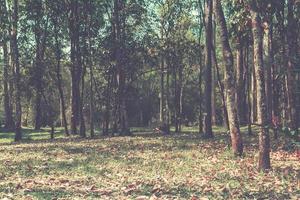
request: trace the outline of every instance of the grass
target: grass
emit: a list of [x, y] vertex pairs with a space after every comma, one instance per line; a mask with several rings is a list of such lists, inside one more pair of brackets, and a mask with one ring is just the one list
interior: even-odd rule
[[299, 199], [300, 193], [299, 183], [300, 163], [294, 148], [289, 140], [281, 136], [279, 141], [273, 142], [271, 156], [273, 169], [266, 174], [258, 172], [256, 168], [257, 162], [257, 136], [249, 137], [244, 133], [245, 145], [245, 156], [241, 158], [234, 158], [228, 146], [228, 136], [222, 128], [215, 127], [216, 137], [210, 140], [204, 140], [196, 133], [196, 129], [184, 127], [183, 134], [173, 134], [169, 136], [156, 135], [150, 132], [145, 132], [140, 128], [135, 129], [134, 136], [130, 137], [96, 138], [98, 139], [63, 138], [62, 129], [57, 129], [56, 140], [50, 140], [49, 130], [35, 131], [28, 129], [24, 130], [25, 141], [17, 144], [12, 142], [14, 134], [10, 133], [0, 133], [0, 198], [15, 199], [147, 199]]

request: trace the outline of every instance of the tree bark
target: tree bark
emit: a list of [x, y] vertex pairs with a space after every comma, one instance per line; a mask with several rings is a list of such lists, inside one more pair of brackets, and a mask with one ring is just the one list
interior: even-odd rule
[[238, 117], [241, 125], [245, 125], [247, 122], [247, 117], [246, 110], [247, 112], [245, 87], [244, 72], [244, 54], [241, 36], [238, 36], [237, 52], [236, 56], [237, 56], [236, 70], [237, 78], [237, 92], [236, 96], [238, 112]]
[[204, 136], [207, 138], [211, 138], [213, 137], [212, 124], [212, 109], [211, 111], [212, 103], [212, 21], [213, 5], [213, 1], [211, 0], [206, 0], [205, 15], [205, 21], [206, 27], [205, 31], [206, 39], [206, 54], [205, 63], [206, 67], [205, 72], [205, 79], [204, 98], [204, 118], [203, 122], [204, 122], [203, 126], [204, 130]]
[[245, 62], [246, 78], [247, 92], [246, 90], [247, 96], [247, 104], [248, 108], [247, 121], [248, 135], [251, 136], [252, 136], [252, 130], [251, 115], [252, 111], [251, 100], [251, 80], [252, 74], [251, 70], [249, 63], [249, 43], [247, 40], [247, 46], [245, 52]]
[[85, 83], [85, 78], [86, 68], [84, 65], [83, 70], [83, 71], [81, 79], [81, 96], [79, 112], [80, 120], [80, 136], [83, 138], [87, 137], [86, 136], [86, 128], [85, 124], [84, 109], [84, 99]]
[[54, 26], [55, 34], [55, 39], [56, 57], [56, 72], [57, 86], [59, 94], [61, 111], [62, 124], [60, 125], [64, 126], [65, 135], [68, 136], [69, 136], [69, 132], [66, 114], [66, 107], [64, 93], [62, 80], [61, 69], [61, 57], [62, 51], [61, 53], [61, 48], [59, 40], [59, 37], [58, 32], [59, 34], [58, 26], [58, 22], [59, 24], [58, 18], [55, 17], [53, 22]]
[[165, 95], [165, 88], [164, 86], [165, 82], [164, 84], [165, 76], [164, 77], [165, 69], [165, 63], [163, 55], [161, 57], [161, 62], [160, 79], [160, 120], [161, 124], [165, 124], [165, 97], [164, 99]]
[[42, 5], [42, 1], [37, 1], [34, 9], [33, 12], [36, 12], [35, 25], [34, 29], [36, 45], [36, 52], [34, 66], [35, 66], [34, 75], [36, 96], [35, 101], [35, 130], [39, 130], [41, 128], [42, 124], [42, 107], [41, 103], [42, 97], [42, 89], [43, 91], [42, 84], [43, 86], [42, 81], [44, 70], [43, 61], [46, 42], [46, 30], [43, 30], [42, 26], [43, 10]]
[[80, 118], [80, 109], [81, 104], [80, 89], [80, 85], [82, 74], [82, 67], [81, 58], [80, 43], [79, 45], [80, 39], [80, 29], [79, 4], [78, 0], [75, 0], [70, 2], [70, 12], [69, 25], [69, 29], [71, 44], [71, 123], [70, 121], [71, 127], [71, 133], [73, 134], [77, 134], [77, 128]]
[[[68, 137], [69, 136], [68, 123], [67, 124], [66, 110], [64, 94], [62, 83], [61, 70], [61, 54], [57, 43], [56, 56], [56, 63], [57, 61], [56, 68], [57, 86], [58, 88], [60, 100], [61, 111], [62, 117], [62, 124], [64, 127], [65, 133]], [[57, 41], [58, 43], [58, 40]]]
[[14, 75], [15, 95], [15, 105], [16, 109], [15, 114], [15, 141], [17, 142], [21, 140], [22, 140], [22, 127], [21, 129], [22, 121], [22, 117], [21, 96], [21, 80], [20, 67], [19, 58], [18, 37], [18, 21], [19, 19], [18, 14], [18, 10], [19, 4], [18, 0], [14, 0], [13, 3], [12, 24], [11, 44], [12, 50], [12, 59], [14, 71]]
[[4, 128], [7, 130], [13, 130], [14, 128], [13, 110], [12, 110], [10, 94], [9, 81], [10, 76], [9, 74], [9, 70], [8, 51], [7, 43], [8, 42], [4, 41], [3, 46], [3, 59], [4, 63], [3, 74], [3, 83], [4, 101], [4, 109], [5, 117]]
[[[226, 128], [229, 132], [229, 123], [228, 114], [226, 106], [226, 100], [225, 96], [226, 96], [224, 89], [224, 84], [222, 83], [219, 67], [218, 62], [216, 62], [216, 66], [215, 64], [216, 69], [216, 73], [218, 84], [219, 89], [221, 94], [222, 102], [223, 114], [224, 120], [223, 118], [223, 123], [226, 127]], [[213, 53], [213, 59], [217, 61], [216, 53], [215, 47], [212, 48], [214, 48]]]
[[272, 103], [273, 95], [272, 86], [273, 88], [272, 81], [272, 71], [274, 59], [273, 48], [273, 31], [272, 16], [268, 18], [266, 33], [267, 41], [267, 53], [268, 59], [267, 66], [265, 70], [266, 78], [266, 86], [265, 84], [266, 90], [266, 95], [268, 116], [268, 120], [269, 126], [272, 126], [272, 112], [273, 108]]
[[296, 99], [295, 70], [297, 63], [297, 49], [298, 51], [297, 42], [297, 29], [294, 27], [297, 27], [297, 21], [294, 15], [295, 4], [295, 0], [289, 0], [288, 3], [288, 12], [287, 19], [288, 23], [287, 32], [287, 41], [288, 45], [287, 54], [288, 54], [287, 59], [287, 77], [286, 75], [287, 81], [288, 106], [289, 122], [288, 126], [289, 124], [290, 131], [295, 133], [293, 135], [297, 137], [298, 133], [298, 124], [296, 104]]
[[95, 135], [94, 120], [94, 97], [93, 80], [93, 67], [94, 66], [90, 65], [90, 132], [92, 139]]
[[225, 19], [220, 0], [215, 0], [215, 12], [217, 16], [218, 23], [220, 27], [221, 41], [223, 49], [223, 55], [225, 63], [225, 88], [227, 92], [227, 96], [226, 101], [227, 108], [229, 120], [229, 124], [231, 139], [232, 147], [234, 155], [241, 156], [243, 152], [243, 145], [242, 138], [240, 132], [237, 110], [235, 102], [236, 91], [235, 89], [234, 70], [233, 55], [229, 43], [228, 32]]
[[260, 125], [259, 138], [259, 161], [258, 166], [259, 170], [266, 170], [271, 168], [270, 159], [270, 145], [268, 125], [267, 104], [265, 90], [265, 80], [263, 62], [263, 41], [262, 28], [261, 19], [258, 12], [258, 8], [255, 2], [252, 2], [251, 8], [252, 28], [253, 39], [254, 53], [254, 62], [256, 78], [257, 92], [257, 104], [258, 124]]
[[127, 108], [126, 101], [126, 93], [125, 95], [126, 89], [126, 65], [124, 52], [120, 50], [124, 45], [125, 18], [124, 20], [120, 13], [124, 8], [124, 2], [119, 0], [115, 0], [114, 10], [115, 28], [115, 54], [116, 66], [117, 74], [116, 72], [117, 86], [118, 103], [119, 123], [119, 130], [121, 135], [130, 135], [130, 130], [128, 124]]
[[3, 49], [2, 47], [3, 53], [3, 87], [4, 105], [3, 103], [4, 109], [5, 120], [4, 123], [4, 128], [9, 131], [13, 131], [14, 129], [15, 121], [14, 123], [13, 113], [12, 98], [11, 93], [13, 89], [10, 84], [11, 79], [12, 81], [11, 74], [11, 67], [9, 61], [8, 42], [11, 31], [9, 15], [7, 8], [6, 1], [3, 1], [0, 5], [1, 12], [3, 12], [2, 16], [3, 18], [2, 22], [0, 23], [2, 28], [3, 28]]
[[251, 112], [252, 120], [251, 118], [252, 123], [256, 123], [257, 121], [257, 92], [256, 78], [256, 74], [255, 70], [252, 70], [251, 77], [252, 75], [251, 84], [251, 107], [252, 107]]

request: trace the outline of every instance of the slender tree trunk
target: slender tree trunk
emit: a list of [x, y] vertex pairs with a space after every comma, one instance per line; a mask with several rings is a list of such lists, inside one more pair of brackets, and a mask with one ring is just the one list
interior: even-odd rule
[[247, 112], [246, 101], [245, 85], [244, 76], [244, 54], [242, 42], [242, 40], [239, 35], [238, 37], [237, 52], [236, 56], [237, 56], [236, 70], [237, 78], [237, 96], [236, 101], [237, 99], [238, 117], [241, 125], [245, 125], [247, 123], [246, 116], [247, 118], [246, 110]]
[[164, 78], [165, 80], [164, 74], [165, 68], [164, 59], [162, 55], [161, 60], [161, 64], [160, 81], [160, 121], [162, 125], [165, 124], [165, 103], [164, 99], [165, 95]]
[[255, 70], [252, 70], [252, 75], [251, 73], [252, 78], [251, 85], [251, 91], [252, 89], [251, 93], [251, 95], [252, 93], [251, 98], [252, 96], [251, 101], [252, 99], [251, 104], [252, 110], [251, 114], [252, 118], [252, 123], [256, 123], [257, 121], [257, 91], [256, 78], [256, 74]]
[[121, 49], [124, 44], [125, 24], [124, 16], [121, 16], [120, 11], [121, 13], [124, 8], [124, 4], [125, 2], [119, 0], [115, 0], [114, 6], [115, 38], [115, 56], [117, 73], [116, 73], [118, 92], [117, 91], [118, 99], [119, 123], [119, 127], [121, 135], [131, 135], [128, 122], [127, 110], [126, 99], [126, 65], [125, 56]]
[[264, 76], [263, 57], [263, 37], [261, 19], [258, 13], [258, 9], [256, 3], [253, 2], [251, 9], [252, 27], [254, 51], [254, 62], [256, 78], [257, 92], [257, 105], [258, 122], [260, 126], [259, 137], [259, 161], [258, 166], [259, 170], [265, 170], [270, 169], [271, 165], [270, 164], [270, 145], [268, 125], [267, 105], [267, 101], [265, 91], [265, 80]]
[[[215, 69], [216, 68], [212, 67], [212, 125], [215, 126], [217, 125], [217, 119], [216, 108], [217, 110], [216, 105], [216, 90], [215, 77], [216, 73], [215, 75]], [[213, 65], [216, 66], [216, 64]], [[214, 60], [213, 58], [212, 60]]]
[[71, 124], [71, 133], [73, 134], [77, 134], [77, 128], [80, 118], [80, 113], [81, 107], [80, 109], [81, 104], [80, 89], [80, 85], [82, 74], [82, 65], [81, 60], [80, 43], [79, 45], [80, 39], [80, 29], [79, 4], [78, 0], [74, 0], [70, 2], [70, 9], [69, 28], [71, 44]]
[[199, 110], [198, 123], [199, 133], [202, 134], [203, 132], [203, 118], [202, 107], [203, 99], [202, 101], [203, 96], [202, 87], [202, 82], [203, 64], [203, 55], [201, 46], [201, 42], [203, 33], [203, 28], [205, 23], [203, 13], [202, 4], [201, 0], [198, 1], [199, 20], [199, 36], [198, 40], [199, 46], [199, 72], [198, 76], [199, 86]]
[[199, 133], [202, 134], [203, 132], [203, 123], [202, 119], [203, 121], [202, 105], [202, 96], [203, 98], [202, 93], [203, 95], [202, 88], [202, 75], [203, 69], [202, 58], [202, 54], [200, 51], [199, 67], [199, 73], [198, 77], [199, 85], [199, 114], [198, 118], [199, 128], [198, 126], [199, 130]]
[[[273, 130], [274, 132], [274, 139], [278, 139], [278, 131], [280, 124], [280, 111], [281, 103], [280, 105], [281, 91], [281, 87], [282, 87], [281, 83], [281, 79], [279, 75], [280, 69], [280, 65], [275, 65], [274, 60], [275, 59], [271, 60], [274, 55], [274, 52], [271, 52], [272, 55], [270, 55], [270, 60], [272, 67], [272, 97], [272, 120], [274, 128]], [[281, 40], [281, 44], [280, 52], [281, 58], [280, 63], [283, 63], [283, 57], [285, 50], [284, 43], [285, 45], [284, 26], [284, 21], [283, 17], [284, 13], [284, 9], [279, 9], [276, 13], [276, 19], [278, 20], [279, 28], [278, 26], [279, 37]], [[271, 27], [269, 34], [269, 40], [273, 40], [273, 27]], [[273, 45], [273, 43], [274, 42], [269, 41], [270, 45]], [[269, 49], [273, 49], [273, 46]]]
[[[111, 86], [113, 82], [112, 83], [112, 78], [110, 77], [113, 77], [109, 74], [108, 73], [106, 93], [105, 111], [104, 116], [104, 120], [103, 135], [106, 136], [108, 135], [109, 128], [110, 122], [110, 113], [111, 105], [110, 107], [111, 103]], [[115, 109], [112, 110], [115, 111]], [[113, 131], [115, 131], [114, 129]]]
[[35, 104], [35, 130], [39, 130], [41, 128], [42, 118], [42, 109], [41, 105], [42, 95], [42, 73], [43, 69], [42, 62], [41, 48], [42, 43], [41, 40], [42, 36], [41, 25], [41, 19], [39, 18], [43, 17], [42, 10], [42, 2], [37, 1], [35, 4], [36, 9], [35, 7], [34, 12], [38, 13], [37, 14], [35, 20], [35, 29], [34, 27], [35, 33], [36, 50], [35, 61], [35, 71], [34, 69], [35, 77], [35, 89], [36, 93]]
[[91, 61], [90, 66], [90, 132], [92, 139], [95, 135], [94, 124], [94, 97], [93, 80], [93, 66]]
[[[61, 67], [61, 51], [58, 38], [58, 37], [57, 33], [55, 37], [56, 47], [56, 69], [57, 85], [60, 99], [60, 103], [62, 119], [62, 124], [64, 127], [65, 133], [68, 137], [69, 136], [68, 123], [67, 124], [66, 109], [64, 95], [63, 87], [62, 84]], [[57, 29], [56, 32], [58, 31]]]
[[213, 1], [211, 0], [206, 0], [205, 16], [206, 28], [205, 32], [206, 38], [206, 56], [205, 60], [206, 64], [205, 75], [205, 79], [204, 98], [205, 96], [204, 103], [204, 125], [203, 125], [205, 137], [207, 138], [211, 138], [213, 137], [212, 126], [212, 112], [211, 108], [212, 102], [212, 21], [213, 5]]
[[213, 63], [212, 70], [212, 125], [217, 125], [216, 107], [216, 79], [216, 70], [215, 70], [218, 64], [218, 62], [217, 57], [214, 57], [216, 42], [217, 33], [216, 28], [216, 18], [214, 14], [213, 15], [213, 28], [212, 33], [213, 31], [212, 49], [212, 65]]
[[269, 126], [272, 126], [272, 112], [273, 108], [272, 103], [273, 96], [272, 85], [272, 71], [274, 59], [273, 50], [273, 31], [272, 17], [268, 17], [270, 18], [267, 23], [268, 25], [267, 30], [266, 28], [267, 46], [267, 53], [268, 59], [267, 66], [265, 70], [266, 78], [266, 86], [265, 84], [266, 90], [267, 106], [268, 116], [268, 120]]
[[215, 61], [215, 68], [218, 84], [218, 85], [220, 92], [222, 100], [222, 106], [224, 118], [224, 122], [223, 122], [226, 127], [226, 128], [229, 132], [229, 123], [228, 114], [226, 106], [226, 100], [224, 88], [224, 84], [222, 83], [221, 78], [218, 62], [217, 63], [216, 50], [214, 45], [213, 49], [212, 54], [213, 52], [213, 58]]
[[13, 4], [12, 25], [11, 43], [12, 51], [12, 58], [14, 70], [15, 92], [15, 104], [16, 109], [15, 116], [15, 141], [17, 142], [21, 140], [22, 138], [22, 132], [21, 127], [22, 121], [22, 117], [21, 96], [21, 80], [20, 67], [19, 58], [18, 37], [18, 10], [19, 4], [18, 0], [13, 0]]
[[80, 109], [79, 113], [80, 119], [80, 136], [83, 138], [87, 137], [86, 136], [86, 128], [85, 124], [84, 109], [83, 111], [84, 107], [84, 99], [85, 83], [85, 74], [86, 68], [84, 65], [83, 69], [84, 67], [81, 80], [81, 95], [80, 106], [79, 110]]
[[295, 71], [297, 63], [297, 49], [298, 51], [297, 42], [297, 29], [294, 27], [297, 27], [297, 21], [294, 15], [295, 4], [295, 0], [289, 0], [288, 3], [288, 16], [287, 14], [288, 24], [287, 39], [288, 47], [287, 54], [288, 52], [287, 61], [287, 77], [286, 75], [287, 80], [288, 108], [289, 120], [289, 124], [288, 124], [291, 132], [295, 132], [292, 134], [297, 137], [298, 133], [298, 124], [296, 104], [296, 92], [295, 79], [296, 81], [295, 75]]
[[3, 74], [3, 83], [4, 101], [4, 105], [5, 121], [4, 128], [7, 130], [12, 130], [14, 129], [14, 125], [13, 112], [11, 104], [10, 94], [9, 81], [9, 69], [8, 52], [7, 42], [4, 42], [3, 45], [3, 59], [4, 63]]
[[245, 55], [245, 64], [246, 76], [247, 83], [246, 81], [247, 91], [247, 100], [248, 112], [247, 116], [248, 134], [250, 136], [252, 136], [252, 130], [251, 115], [252, 111], [251, 102], [251, 73], [252, 75], [251, 70], [249, 63], [249, 43], [247, 40], [247, 45]]
[[181, 132], [182, 130], [182, 119], [183, 115], [182, 117], [183, 107], [183, 70], [184, 70], [182, 65], [181, 64], [179, 71], [179, 79], [178, 100], [179, 101], [178, 104], [179, 108], [178, 109], [179, 113], [178, 111], [178, 132]]
[[178, 86], [177, 73], [177, 69], [175, 69], [179, 66], [175, 65], [173, 68], [173, 73], [174, 87], [173, 85], [174, 89], [174, 112], [175, 128], [175, 133], [178, 133], [179, 132], [179, 128], [178, 119], [179, 118], [178, 113], [179, 115], [178, 111], [178, 107], [179, 103], [178, 99], [179, 95], [178, 90], [179, 89]]
[[166, 117], [167, 129], [167, 133], [165, 134], [169, 134], [170, 132], [170, 61], [169, 54], [166, 59], [167, 59], [167, 66], [166, 83], [166, 100], [165, 98], [166, 102]]
[[229, 43], [228, 32], [225, 19], [220, 0], [215, 0], [215, 11], [220, 28], [221, 39], [223, 50], [223, 55], [225, 63], [225, 88], [227, 92], [227, 97], [226, 101], [228, 113], [229, 120], [229, 124], [233, 153], [238, 156], [241, 156], [243, 152], [243, 146], [242, 137], [240, 131], [238, 117], [237, 110], [235, 102], [236, 91], [235, 89], [234, 70], [233, 55]]

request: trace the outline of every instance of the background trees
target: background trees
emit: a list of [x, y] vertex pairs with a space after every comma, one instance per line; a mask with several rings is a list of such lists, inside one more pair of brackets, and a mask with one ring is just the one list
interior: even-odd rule
[[239, 125], [248, 125], [248, 132], [251, 133], [251, 125], [260, 125], [261, 154], [267, 161], [260, 168], [269, 168], [268, 155], [269, 150], [268, 129], [273, 129], [275, 139], [280, 127], [297, 139], [299, 120], [299, 55], [299, 1], [246, 1], [234, 0], [228, 1], [196, 0], [157, 0], [151, 1], [119, 0], [109, 1], [91, 0], [87, 1], [79, 0], [70, 1], [46, 0], [7, 1], [2, 0], [0, 20], [1, 34], [1, 57], [3, 94], [1, 113], [3, 124], [6, 129], [15, 129], [17, 141], [21, 139], [21, 122], [25, 126], [33, 126], [37, 129], [47, 126], [63, 126], [67, 136], [71, 133], [86, 137], [89, 129], [92, 137], [96, 135], [95, 131], [102, 129], [103, 135], [131, 135], [130, 127], [145, 126], [151, 127], [162, 126], [165, 133], [169, 133], [172, 126], [176, 132], [181, 132], [183, 126], [199, 126], [200, 131], [208, 138], [213, 137], [212, 125], [227, 125], [230, 130], [233, 148], [235, 153], [242, 155], [242, 142]]

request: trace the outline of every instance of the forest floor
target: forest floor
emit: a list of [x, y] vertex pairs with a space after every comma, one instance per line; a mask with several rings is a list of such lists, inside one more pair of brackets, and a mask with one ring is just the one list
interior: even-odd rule
[[135, 136], [129, 137], [98, 138], [96, 139], [64, 138], [61, 133], [57, 132], [55, 140], [49, 140], [49, 134], [48, 130], [38, 132], [28, 129], [24, 132], [26, 140], [18, 144], [13, 143], [13, 133], [0, 133], [0, 199], [126, 199], [190, 199], [194, 200], [205, 199], [300, 199], [300, 183], [299, 179], [300, 163], [291, 141], [282, 136], [277, 142], [272, 141], [272, 150], [271, 154], [272, 170], [265, 174], [257, 172], [257, 136], [249, 137], [244, 134], [245, 144], [245, 156], [241, 158], [234, 158], [228, 146], [228, 137], [221, 128], [215, 128], [216, 138], [209, 140], [204, 140], [190, 128], [184, 128], [185, 133], [166, 136], [136, 130]]

